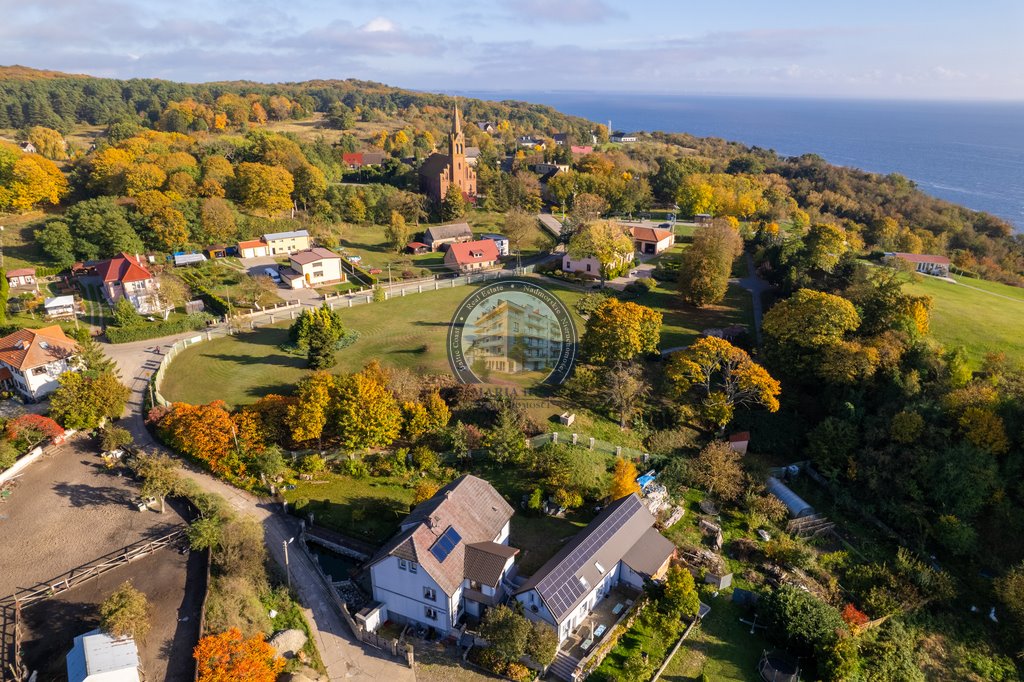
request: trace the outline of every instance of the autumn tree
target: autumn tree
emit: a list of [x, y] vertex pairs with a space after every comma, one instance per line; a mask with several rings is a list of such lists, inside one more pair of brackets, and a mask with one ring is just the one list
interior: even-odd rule
[[604, 393], [606, 402], [618, 415], [621, 429], [625, 429], [643, 401], [650, 391], [650, 387], [643, 375], [642, 369], [638, 364], [631, 362], [621, 362], [608, 368], [602, 373]]
[[438, 390], [434, 389], [424, 397], [423, 402], [427, 416], [427, 423], [428, 431], [434, 433], [439, 432], [446, 428], [451, 418], [451, 411], [447, 404], [441, 396]]
[[765, 352], [768, 357], [794, 373], [804, 370], [817, 370], [822, 360], [822, 352], [825, 348], [837, 346], [844, 340], [846, 335], [860, 327], [860, 317], [852, 303], [843, 297], [808, 289], [801, 289], [787, 299], [776, 304], [764, 315], [762, 327], [765, 339]]
[[639, 355], [656, 352], [659, 340], [662, 317], [661, 313], [632, 302], [622, 302], [615, 298], [609, 297], [594, 310], [587, 321], [581, 343], [582, 351], [588, 359], [596, 363], [608, 363], [632, 360]]
[[527, 640], [525, 652], [531, 659], [540, 665], [546, 667], [553, 663], [557, 654], [558, 644], [558, 637], [554, 628], [542, 621], [530, 621], [530, 632]]
[[178, 462], [165, 454], [157, 453], [141, 453], [133, 463], [133, 469], [142, 479], [141, 493], [146, 497], [154, 497], [160, 501], [160, 514], [165, 512], [165, 500], [167, 496], [178, 494], [182, 488], [182, 482]]
[[291, 195], [294, 190], [294, 181], [292, 175], [285, 168], [250, 162], [242, 162], [235, 168], [234, 195], [240, 203], [248, 209], [268, 215], [275, 215], [292, 207]]
[[99, 610], [101, 630], [116, 638], [129, 637], [139, 642], [143, 642], [151, 627], [150, 618], [152, 609], [145, 594], [135, 588], [130, 581], [125, 581], [116, 591], [100, 604]]
[[505, 605], [500, 605], [487, 610], [480, 625], [480, 635], [487, 640], [490, 649], [502, 660], [506, 662], [518, 662], [525, 652], [531, 635], [531, 627], [529, 622], [526, 618]]
[[679, 285], [684, 299], [689, 303], [700, 307], [720, 303], [726, 294], [733, 261], [742, 253], [743, 243], [738, 231], [723, 221], [715, 221], [712, 225], [698, 228], [694, 233], [693, 244], [682, 253], [679, 271]]
[[715, 337], [705, 337], [698, 340], [685, 350], [672, 354], [666, 369], [666, 376], [679, 397], [692, 393], [700, 403], [702, 416], [717, 427], [723, 427], [731, 421], [736, 406], [761, 406], [772, 412], [778, 411], [781, 386], [762, 366], [754, 362], [746, 352], [723, 339]]
[[0, 141], [0, 211], [23, 213], [43, 203], [57, 205], [68, 190], [68, 181], [53, 162], [37, 154], [25, 154], [13, 144]]
[[376, 361], [372, 361], [363, 371], [338, 380], [337, 422], [342, 444], [349, 448], [387, 447], [400, 435], [402, 418], [400, 406], [388, 388], [384, 372]]
[[41, 126], [32, 126], [27, 132], [27, 141], [33, 145], [37, 153], [51, 160], [63, 160], [67, 158], [67, 143], [59, 131]]
[[95, 374], [68, 371], [59, 376], [57, 389], [50, 395], [51, 414], [67, 428], [81, 430], [97, 428], [105, 420], [120, 417], [124, 411], [131, 391], [124, 386], [113, 372], [106, 371]]
[[702, 450], [697, 457], [688, 463], [688, 474], [694, 485], [703, 489], [710, 495], [729, 501], [738, 500], [743, 491], [746, 479], [741, 464], [741, 456], [724, 441], [713, 441]]
[[569, 242], [567, 252], [572, 259], [594, 258], [599, 263], [599, 272], [602, 288], [607, 278], [617, 276], [622, 268], [627, 268], [631, 265], [633, 256], [633, 241], [622, 226], [614, 221], [597, 221], [585, 225], [576, 230]]
[[328, 188], [327, 179], [319, 168], [306, 162], [294, 170], [294, 195], [297, 203], [302, 206], [303, 210], [316, 209], [321, 206]]
[[197, 678], [198, 682], [274, 682], [285, 665], [285, 660], [277, 656], [273, 648], [264, 639], [264, 635], [259, 633], [248, 639], [244, 638], [241, 631], [235, 627], [225, 632], [203, 637], [194, 650], [194, 657], [197, 662]]
[[609, 204], [604, 198], [596, 194], [584, 192], [576, 196], [572, 201], [572, 207], [570, 211], [570, 219], [576, 231], [598, 220], [603, 214], [609, 210]]
[[202, 200], [200, 207], [200, 223], [207, 240], [216, 243], [222, 243], [231, 241], [236, 237], [237, 231], [235, 215], [227, 201], [219, 196], [212, 196]]
[[449, 186], [440, 206], [440, 217], [443, 222], [450, 222], [464, 217], [466, 210], [466, 203], [461, 190], [458, 186], [453, 183]]
[[166, 320], [176, 308], [183, 308], [190, 298], [189, 288], [181, 278], [172, 271], [166, 270], [156, 277], [158, 286], [154, 297]]
[[507, 212], [504, 217], [502, 232], [508, 239], [511, 251], [516, 252], [520, 251], [523, 245], [524, 241], [536, 227], [537, 221], [536, 216], [519, 209], [514, 209]]
[[385, 228], [385, 235], [394, 252], [401, 252], [405, 247], [409, 238], [409, 230], [404, 216], [396, 210], [391, 210], [390, 219], [388, 224]]
[[171, 411], [159, 422], [159, 428], [167, 440], [177, 451], [201, 461], [214, 473], [219, 475], [243, 473], [244, 468], [239, 460], [234, 445], [234, 426], [224, 401], [217, 400], [205, 405], [192, 405], [185, 403], [173, 403]]
[[433, 497], [439, 488], [438, 484], [427, 479], [419, 479], [414, 490], [413, 506], [417, 505]]
[[631, 494], [640, 492], [640, 487], [637, 480], [639, 474], [635, 465], [631, 460], [620, 457], [615, 462], [607, 496], [610, 501], [614, 501]]
[[298, 383], [295, 402], [288, 407], [288, 423], [291, 430], [291, 438], [298, 443], [317, 439], [319, 449], [322, 448], [322, 438], [330, 417], [336, 384], [334, 376], [324, 370], [312, 372]]

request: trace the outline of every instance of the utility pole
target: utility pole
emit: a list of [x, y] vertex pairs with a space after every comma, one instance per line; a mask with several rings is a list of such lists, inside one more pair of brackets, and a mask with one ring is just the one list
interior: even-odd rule
[[289, 591], [291, 590], [290, 566], [289, 559], [288, 546], [295, 538], [293, 537], [288, 540], [283, 540], [282, 542], [286, 567], [286, 571], [287, 583]]
[[3, 248], [2, 237], [3, 239], [4, 226], [0, 224], [0, 268], [4, 268], [4, 261]]

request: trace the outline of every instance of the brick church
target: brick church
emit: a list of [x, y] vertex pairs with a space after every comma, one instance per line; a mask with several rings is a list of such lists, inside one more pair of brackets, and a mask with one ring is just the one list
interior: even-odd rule
[[457, 106], [453, 108], [453, 119], [451, 131], [449, 135], [449, 154], [434, 153], [430, 155], [420, 168], [420, 188], [435, 202], [441, 202], [452, 184], [460, 189], [465, 199], [470, 202], [475, 202], [477, 190], [477, 178], [474, 170], [467, 162], [465, 154], [465, 138], [461, 128], [460, 114]]

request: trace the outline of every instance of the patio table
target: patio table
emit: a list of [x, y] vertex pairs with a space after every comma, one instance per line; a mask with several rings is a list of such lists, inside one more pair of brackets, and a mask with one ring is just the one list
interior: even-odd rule
[[607, 625], [601, 624], [596, 629], [594, 633], [595, 640], [599, 638], [604, 634], [607, 629]]

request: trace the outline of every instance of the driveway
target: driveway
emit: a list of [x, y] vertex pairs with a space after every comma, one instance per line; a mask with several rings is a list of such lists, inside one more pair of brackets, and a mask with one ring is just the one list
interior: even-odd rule
[[652, 262], [645, 262], [632, 269], [628, 275], [612, 279], [607, 282], [607, 287], [621, 291], [629, 284], [639, 279], [649, 279], [653, 278], [653, 272], [656, 268], [656, 264]]
[[739, 285], [750, 292], [752, 296], [752, 306], [756, 336], [758, 344], [762, 342], [763, 293], [772, 289], [772, 286], [758, 275], [752, 256], [748, 251], [745, 255], [747, 274], [738, 280]]

